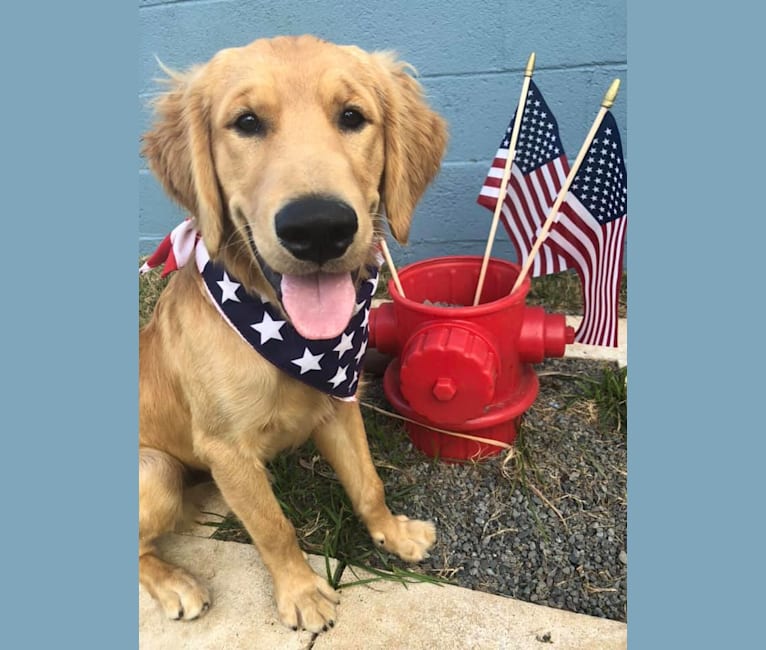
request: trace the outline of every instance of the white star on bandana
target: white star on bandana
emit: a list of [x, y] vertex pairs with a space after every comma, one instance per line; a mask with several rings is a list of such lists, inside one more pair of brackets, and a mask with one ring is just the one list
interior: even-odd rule
[[259, 332], [261, 339], [261, 344], [263, 344], [267, 341], [272, 339], [279, 340], [283, 340], [280, 330], [285, 323], [285, 321], [272, 319], [268, 312], [264, 312], [264, 319], [259, 323], [249, 325], [253, 329]]
[[360, 363], [364, 355], [365, 355], [368, 343], [366, 339], [365, 341], [363, 341], [358, 353], [357, 354], [355, 358]]
[[221, 303], [225, 302], [228, 300], [232, 300], [240, 303], [240, 300], [235, 293], [240, 286], [240, 284], [232, 281], [224, 270], [223, 276], [223, 280], [217, 282], [222, 291]]
[[292, 363], [300, 367], [300, 374], [302, 375], [311, 370], [322, 370], [319, 361], [324, 357], [324, 353], [315, 355], [311, 353], [308, 347], [305, 347], [302, 358], [291, 360]]
[[334, 386], [332, 387], [335, 388], [342, 383], [347, 379], [347, 370], [348, 366], [339, 367], [334, 377], [328, 381]]
[[346, 352], [354, 347], [352, 341], [354, 336], [354, 332], [342, 334], [341, 339], [337, 346], [332, 349], [338, 353], [339, 360]]

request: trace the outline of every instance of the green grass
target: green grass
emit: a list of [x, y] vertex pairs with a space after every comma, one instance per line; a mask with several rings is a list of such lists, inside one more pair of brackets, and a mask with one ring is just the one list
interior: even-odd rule
[[[148, 321], [161, 292], [167, 284], [168, 278], [160, 278], [161, 273], [158, 269], [139, 276], [139, 327], [145, 325]], [[144, 263], [146, 257], [139, 259], [139, 266]]]
[[[531, 279], [531, 288], [527, 298], [527, 303], [531, 305], [537, 305], [545, 307], [548, 312], [562, 312], [568, 314], [582, 315], [583, 309], [582, 287], [578, 276], [575, 271], [570, 270], [554, 275], [543, 276]], [[618, 315], [621, 319], [627, 316], [627, 273], [622, 273], [618, 305]]]
[[603, 371], [600, 378], [581, 380], [579, 386], [583, 397], [593, 401], [597, 407], [599, 428], [603, 431], [613, 431], [619, 434], [627, 435], [627, 367], [616, 367], [606, 366]]
[[[358, 580], [343, 587], [384, 579], [406, 582], [420, 581], [441, 582], [439, 577], [403, 569], [397, 559], [373, 544], [365, 527], [355, 514], [349, 499], [331, 467], [320, 456], [310, 441], [299, 450], [280, 454], [269, 464], [275, 496], [286, 516], [294, 525], [300, 546], [305, 552], [324, 557], [328, 583], [337, 588], [344, 568], [350, 566], [360, 567], [374, 576]], [[236, 516], [230, 514], [212, 535], [213, 539], [251, 543], [250, 537]], [[406, 504], [408, 489], [387, 490], [387, 502], [393, 511], [401, 511]], [[384, 481], [386, 473], [394, 470], [378, 466], [378, 471]], [[331, 569], [330, 558], [337, 560], [335, 571]]]
[[522, 418], [513, 446], [513, 450], [510, 462], [504, 465], [504, 472], [507, 478], [511, 481], [512, 485], [524, 488], [528, 485], [529, 480], [535, 480], [539, 478], [538, 474], [538, 470], [535, 465], [533, 452], [528, 441], [528, 436], [533, 435]]

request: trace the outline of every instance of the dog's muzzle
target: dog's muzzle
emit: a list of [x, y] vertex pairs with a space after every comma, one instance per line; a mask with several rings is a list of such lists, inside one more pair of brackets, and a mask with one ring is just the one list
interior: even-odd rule
[[299, 198], [288, 203], [280, 209], [275, 218], [276, 233], [282, 245], [297, 259], [313, 262], [319, 265], [342, 256], [351, 244], [358, 229], [357, 215], [349, 205], [337, 198], [313, 195]]

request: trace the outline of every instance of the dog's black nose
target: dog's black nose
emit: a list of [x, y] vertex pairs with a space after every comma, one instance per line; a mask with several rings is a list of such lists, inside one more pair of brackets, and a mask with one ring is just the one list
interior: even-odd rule
[[347, 204], [337, 199], [318, 196], [309, 196], [292, 201], [279, 210], [275, 219], [276, 234], [283, 245], [298, 259], [315, 262], [320, 265], [327, 261], [342, 256], [352, 242], [358, 227], [356, 212]]

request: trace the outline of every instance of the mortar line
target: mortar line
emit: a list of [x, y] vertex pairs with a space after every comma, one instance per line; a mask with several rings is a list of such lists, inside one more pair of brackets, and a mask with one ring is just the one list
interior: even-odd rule
[[226, 0], [163, 0], [163, 1], [148, 5], [140, 6], [138, 11], [150, 11], [158, 9], [165, 6], [173, 5], [196, 4], [200, 5], [213, 4], [224, 2]]
[[[569, 65], [562, 65], [540, 66], [535, 68], [535, 75], [539, 72], [580, 71], [592, 71], [619, 66], [623, 66], [627, 69], [627, 60], [609, 60], [590, 63], [584, 63]], [[418, 79], [435, 79], [469, 77], [499, 76], [500, 75], [523, 73], [525, 69], [524, 67], [490, 70], [433, 73], [418, 75]]]

